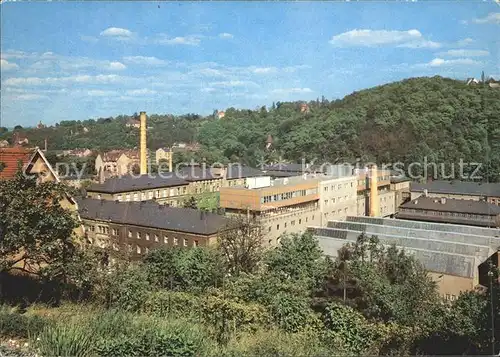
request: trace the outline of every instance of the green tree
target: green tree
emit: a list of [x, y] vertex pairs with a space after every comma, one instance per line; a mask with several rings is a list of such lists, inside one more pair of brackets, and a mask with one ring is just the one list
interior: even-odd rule
[[190, 198], [184, 201], [183, 206], [185, 208], [197, 209], [197, 201], [195, 197], [194, 196], [190, 196]]

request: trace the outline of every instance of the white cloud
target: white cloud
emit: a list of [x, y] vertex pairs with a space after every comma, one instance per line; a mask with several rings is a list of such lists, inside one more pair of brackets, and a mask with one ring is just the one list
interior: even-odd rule
[[216, 89], [211, 87], [205, 87], [201, 89], [201, 91], [207, 93], [211, 93], [216, 91]]
[[309, 88], [282, 88], [280, 89], [275, 89], [271, 91], [271, 93], [276, 94], [297, 94], [312, 93], [313, 91]]
[[134, 90], [130, 90], [126, 91], [126, 94], [132, 96], [148, 95], [152, 95], [157, 94], [157, 92], [153, 90], [145, 89], [136, 89]]
[[105, 97], [117, 95], [117, 92], [108, 90], [90, 90], [86, 92], [87, 95], [93, 97]]
[[48, 97], [44, 95], [36, 94], [23, 94], [13, 97], [17, 100], [27, 100], [25, 101], [35, 100], [48, 99]]
[[168, 62], [157, 58], [156, 57], [136, 56], [127, 56], [123, 58], [124, 62], [137, 65], [156, 66], [163, 66], [168, 64]]
[[3, 71], [8, 71], [17, 69], [20, 67], [15, 63], [11, 63], [4, 59], [0, 59], [0, 69]]
[[457, 41], [457, 46], [466, 46], [471, 44], [475, 42], [472, 38], [467, 38]]
[[491, 12], [493, 13], [490, 13], [486, 16], [482, 18], [479, 18], [473, 19], [473, 22], [479, 24], [500, 24], [500, 12], [495, 13]]
[[490, 54], [488, 51], [484, 50], [461, 49], [460, 49], [452, 49], [444, 52], [440, 52], [436, 55], [442, 56], [461, 57], [476, 57], [487, 56]]
[[3, 59], [12, 59], [10, 58], [17, 59], [22, 59], [27, 58], [32, 56], [32, 54], [27, 53], [27, 52], [15, 50], [8, 50], [0, 53], [0, 58]]
[[434, 59], [427, 63], [415, 65], [418, 67], [448, 67], [455, 66], [468, 65], [468, 66], [481, 64], [481, 62], [468, 58], [464, 58], [447, 60], [440, 58], [434, 58]]
[[110, 62], [108, 66], [108, 70], [114, 71], [118, 71], [126, 69], [126, 66], [120, 62]]
[[250, 67], [250, 70], [255, 74], [266, 74], [275, 73], [277, 72], [277, 68], [275, 67]]
[[163, 34], [160, 34], [159, 38], [155, 41], [159, 44], [166, 45], [186, 45], [197, 46], [199, 45], [201, 41], [200, 36], [195, 36], [175, 37], [171, 38]]
[[224, 81], [214, 82], [210, 83], [211, 86], [220, 87], [258, 87], [260, 86], [256, 83], [251, 81], [231, 80], [233, 81]]
[[232, 34], [228, 33], [221, 33], [218, 35], [220, 38], [227, 39], [231, 39], [235, 37]]
[[89, 36], [83, 35], [79, 37], [81, 38], [80, 39], [85, 42], [92, 43], [97, 43], [99, 41], [98, 38], [97, 38], [93, 36]]
[[128, 39], [132, 37], [133, 37], [133, 33], [129, 30], [128, 29], [113, 27], [111, 27], [104, 30], [100, 33], [101, 36], [114, 38], [119, 39]]
[[21, 87], [26, 86], [33, 86], [56, 85], [67, 85], [73, 83], [98, 84], [119, 83], [124, 81], [128, 79], [128, 77], [123, 77], [116, 75], [97, 75], [93, 76], [87, 75], [75, 75], [77, 76], [59, 77], [48, 77], [44, 78], [38, 77], [22, 77], [10, 78], [4, 81], [3, 84], [9, 86], [17, 86]]
[[420, 31], [413, 29], [405, 31], [393, 30], [382, 30], [360, 29], [356, 29], [333, 36], [329, 42], [336, 47], [371, 47], [389, 45], [412, 48], [436, 48], [440, 46], [440, 44], [432, 41], [425, 40]]

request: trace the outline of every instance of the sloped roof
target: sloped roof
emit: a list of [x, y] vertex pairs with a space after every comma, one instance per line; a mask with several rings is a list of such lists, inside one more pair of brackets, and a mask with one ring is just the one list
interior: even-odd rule
[[454, 181], [437, 180], [426, 183], [410, 183], [410, 191], [415, 192], [423, 192], [425, 188], [429, 193], [448, 194], [455, 194], [477, 196], [500, 196], [500, 183], [465, 182], [456, 180]]
[[164, 173], [153, 176], [146, 175], [136, 176], [128, 175], [120, 177], [114, 177], [107, 180], [102, 184], [92, 184], [87, 190], [88, 192], [111, 193], [115, 193], [135, 191], [150, 189], [187, 185], [187, 181], [173, 174], [168, 173]]
[[261, 171], [255, 168], [249, 167], [250, 166], [236, 165], [230, 165], [232, 164], [228, 165], [226, 175], [226, 179], [237, 179], [239, 178], [258, 177], [266, 175]]
[[496, 215], [500, 214], [500, 206], [495, 205], [485, 201], [480, 201], [460, 199], [454, 199], [446, 198], [442, 199], [437, 197], [421, 197], [405, 203], [399, 207], [404, 208], [411, 209], [428, 210], [446, 212], [452, 212], [476, 214], [487, 215]]
[[14, 147], [10, 148], [6, 147], [7, 148], [0, 148], [0, 162], [4, 164], [4, 168], [0, 172], [0, 179], [10, 179], [14, 178], [18, 169], [20, 164], [23, 169], [27, 165], [35, 151], [34, 149], [25, 148], [21, 147]]
[[82, 219], [88, 219], [108, 221], [120, 224], [125, 224], [169, 230], [196, 234], [207, 235], [215, 234], [227, 224], [227, 219], [223, 216], [213, 213], [199, 211], [194, 209], [171, 207], [147, 201], [141, 202], [119, 202], [86, 198], [78, 201], [79, 212]]

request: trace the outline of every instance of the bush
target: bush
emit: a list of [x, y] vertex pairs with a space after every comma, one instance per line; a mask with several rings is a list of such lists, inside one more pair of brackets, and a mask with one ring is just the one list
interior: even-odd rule
[[164, 322], [146, 317], [135, 321], [129, 334], [124, 334], [104, 336], [97, 341], [96, 351], [98, 355], [104, 357], [125, 356], [136, 357], [171, 356], [188, 357], [201, 354], [204, 349], [205, 337], [205, 333], [195, 325], [185, 321], [172, 321]]
[[14, 310], [3, 306], [0, 310], [0, 336], [5, 337], [27, 338], [31, 335], [40, 332], [44, 327], [48, 325], [49, 321], [41, 317], [33, 315], [21, 314]]
[[94, 344], [94, 336], [84, 329], [73, 324], [56, 324], [55, 326], [47, 327], [39, 334], [33, 339], [32, 343], [37, 349], [39, 353], [43, 356], [74, 357], [86, 357], [92, 355]]
[[199, 314], [197, 313], [201, 305], [199, 297], [189, 293], [181, 292], [167, 291], [163, 290], [157, 292], [151, 293], [143, 304], [142, 311], [146, 313], [164, 317], [169, 316], [182, 317], [193, 316], [197, 318]]

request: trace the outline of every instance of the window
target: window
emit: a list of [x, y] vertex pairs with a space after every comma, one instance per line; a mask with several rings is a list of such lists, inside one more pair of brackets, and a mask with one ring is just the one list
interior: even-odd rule
[[128, 252], [132, 252], [132, 245], [130, 244], [128, 244]]
[[268, 227], [268, 232], [271, 232], [271, 227]]
[[168, 237], [166, 236], [164, 236], [164, 244], [168, 244]]
[[143, 192], [141, 194], [141, 200], [145, 200], [146, 198], [146, 194], [147, 193]]
[[276, 229], [279, 230], [280, 228], [279, 224], [277, 224]]
[[148, 194], [148, 199], [152, 199], [153, 197], [153, 191], [149, 191]]
[[131, 238], [132, 238], [133, 234], [131, 230], [129, 230], [128, 233], [128, 237]]
[[164, 198], [167, 197], [167, 191], [165, 188], [163, 191], [163, 196]]
[[291, 220], [291, 225], [294, 226], [295, 224], [295, 220], [293, 220], [292, 222]]
[[149, 253], [149, 249], [147, 246], [145, 249], [146, 254]]
[[159, 238], [157, 234], [155, 234], [154, 237], [155, 242], [158, 242], [159, 240]]
[[113, 250], [118, 251], [119, 249], [119, 247], [117, 243], [113, 243], [112, 247], [113, 245]]
[[285, 228], [287, 228], [287, 222], [285, 222], [284, 227]]
[[315, 217], [315, 216], [313, 214], [312, 219], [313, 221]]
[[117, 234], [118, 236], [118, 230], [114, 228], [112, 230], [112, 234], [116, 236]]
[[145, 237], [146, 235], [146, 240], [149, 241], [150, 239], [150, 235], [151, 234], [147, 233], [146, 233]]
[[137, 254], [141, 254], [141, 247], [139, 246], [137, 246], [136, 249]]
[[141, 232], [137, 232], [137, 239], [141, 239]]
[[178, 245], [178, 238], [174, 238], [173, 241], [174, 245]]
[[324, 200], [324, 205], [327, 205], [328, 204], [328, 200]]
[[328, 192], [328, 187], [324, 187], [324, 192]]
[[127, 202], [130, 201], [131, 197], [130, 198], [130, 194], [126, 194], [126, 200]]
[[98, 194], [97, 197], [99, 199], [101, 199], [101, 194]]
[[194, 240], [193, 243], [195, 247], [199, 246], [199, 244], [198, 240]]
[[156, 193], [156, 198], [159, 198], [160, 196], [160, 190], [157, 190]]
[[185, 237], [183, 240], [183, 246], [187, 247], [188, 245], [188, 241]]
[[122, 195], [121, 194], [117, 196], [118, 201], [120, 201], [120, 203], [123, 199]]
[[138, 193], [134, 193], [134, 197], [133, 195], [134, 199], [134, 201], [138, 201], [139, 199]]
[[301, 218], [300, 220], [299, 218], [299, 224], [303, 223], [302, 222]]
[[308, 221], [308, 217], [306, 217], [306, 224]]

